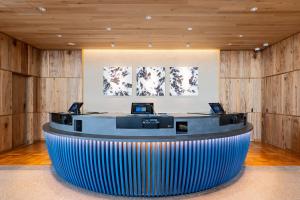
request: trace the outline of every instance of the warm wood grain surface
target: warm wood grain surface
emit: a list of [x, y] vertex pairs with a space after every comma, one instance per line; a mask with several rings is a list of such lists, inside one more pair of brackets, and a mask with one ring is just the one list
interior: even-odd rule
[[[191, 48], [248, 49], [252, 49], [266, 42], [273, 43], [300, 31], [300, 5], [298, 0], [262, 0], [258, 1], [252, 0], [245, 1], [237, 0], [211, 0], [207, 1], [195, 0], [144, 0], [140, 1], [132, 0], [97, 1], [93, 0], [69, 0], [65, 1], [51, 0], [32, 0], [6, 1], [2, 0], [0, 6], [0, 29], [6, 33], [16, 38], [21, 39], [34, 46], [45, 49], [51, 48], [55, 49], [74, 48], [111, 48], [111, 41], [116, 44], [116, 48], [147, 49], [148, 42], [152, 42], [153, 48], [174, 49], [184, 49], [186, 42], [191, 42]], [[46, 8], [47, 12], [41, 13], [36, 7], [41, 6]], [[250, 8], [257, 6], [259, 10], [255, 13], [250, 12]], [[74, 47], [67, 46], [68, 41], [78, 44]], [[146, 15], [152, 15], [151, 21], [144, 20]], [[192, 27], [193, 31], [187, 31], [187, 27]], [[107, 31], [106, 27], [111, 27], [112, 31]], [[56, 34], [61, 34], [64, 36], [59, 38]], [[239, 34], [245, 35], [240, 39]], [[229, 47], [227, 43], [233, 43]]]
[[[270, 145], [258, 143], [251, 142], [250, 148], [245, 164], [248, 166], [275, 166], [300, 165], [300, 154], [293, 153], [288, 151], [277, 148]], [[0, 154], [0, 165], [49, 165], [52, 163], [50, 162], [46, 147], [44, 142], [39, 142], [32, 145], [24, 146], [5, 153]]]

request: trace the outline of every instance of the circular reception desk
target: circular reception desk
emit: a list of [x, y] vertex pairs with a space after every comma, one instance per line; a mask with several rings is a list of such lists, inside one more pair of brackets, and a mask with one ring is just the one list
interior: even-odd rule
[[159, 196], [178, 195], [202, 191], [222, 185], [237, 176], [242, 168], [249, 147], [252, 125], [247, 122], [246, 117], [239, 118], [228, 115], [221, 116], [215, 115], [188, 114], [180, 115], [124, 115], [102, 114], [68, 115], [69, 114], [52, 113], [51, 122], [44, 125], [43, 129], [45, 136], [48, 150], [54, 170], [60, 178], [74, 185], [91, 191], [113, 195], [128, 196], [145, 196], [150, 197]]

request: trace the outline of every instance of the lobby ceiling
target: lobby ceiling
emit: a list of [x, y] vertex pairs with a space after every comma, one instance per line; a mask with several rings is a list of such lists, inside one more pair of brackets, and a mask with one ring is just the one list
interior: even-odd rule
[[253, 49], [257, 47], [262, 48], [264, 43], [272, 44], [300, 31], [300, 0], [0, 0], [0, 31], [39, 48], [48, 49], [100, 48], [115, 49], [208, 49]]

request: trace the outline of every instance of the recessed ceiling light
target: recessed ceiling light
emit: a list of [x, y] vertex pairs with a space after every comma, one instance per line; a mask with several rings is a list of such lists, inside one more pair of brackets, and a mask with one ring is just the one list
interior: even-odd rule
[[39, 6], [39, 7], [36, 8], [41, 12], [46, 12], [48, 10], [44, 7]]
[[269, 46], [269, 42], [268, 44], [267, 42], [263, 44], [264, 47], [268, 47]]
[[146, 16], [145, 17], [146, 20], [151, 20], [152, 18], [152, 16], [148, 15]]
[[60, 38], [63, 36], [60, 34], [55, 35]]
[[188, 31], [192, 31], [194, 29], [192, 27], [188, 27], [187, 29]]
[[113, 41], [111, 44], [112, 49], [113, 48], [115, 47], [115, 43]]
[[75, 46], [76, 44], [72, 42], [66, 43], [70, 46]]
[[259, 9], [257, 7], [253, 7], [251, 8], [250, 9], [251, 12], [255, 12]]
[[241, 38], [245, 36], [241, 34], [237, 36]]
[[186, 43], [186, 47], [189, 48], [191, 46], [190, 43]]
[[151, 42], [149, 43], [148, 44], [149, 49], [150, 48], [154, 47], [153, 46]]
[[260, 51], [260, 49], [261, 48], [257, 47], [253, 50], [258, 51]]
[[113, 29], [110, 27], [106, 27], [107, 32], [108, 31], [111, 31]]
[[230, 46], [233, 44], [231, 43], [226, 44], [229, 46]]

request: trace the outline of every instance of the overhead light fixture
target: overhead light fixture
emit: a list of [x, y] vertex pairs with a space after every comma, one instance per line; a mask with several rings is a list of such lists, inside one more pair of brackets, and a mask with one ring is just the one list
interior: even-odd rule
[[190, 43], [186, 43], [186, 47], [189, 48], [191, 46]]
[[113, 48], [115, 47], [115, 43], [113, 41], [111, 44], [112, 49]]
[[70, 46], [75, 46], [76, 44], [72, 42], [71, 42], [66, 43]]
[[146, 16], [145, 17], [146, 20], [151, 20], [152, 18], [152, 16], [148, 15]]
[[241, 34], [237, 36], [241, 38], [245, 36]]
[[269, 42], [268, 44], [267, 42], [263, 44], [264, 47], [268, 47], [269, 46]]
[[149, 42], [148, 45], [149, 48], [152, 48], [153, 46], [151, 42]]
[[111, 31], [113, 29], [110, 27], [106, 27], [107, 32], [108, 31]]
[[192, 27], [188, 27], [187, 29], [188, 31], [192, 31], [194, 29]]
[[255, 12], [259, 9], [257, 7], [253, 7], [251, 8], [250, 9], [251, 12]]
[[55, 35], [59, 38], [61, 38], [63, 36], [60, 34]]
[[261, 48], [257, 47], [253, 50], [258, 51], [260, 51], [260, 49]]
[[37, 6], [37, 10], [39, 10], [41, 12], [46, 12], [48, 10], [44, 7], [39, 6], [38, 8]]
[[229, 43], [226, 45], [231, 46], [232, 46], [232, 43]]

